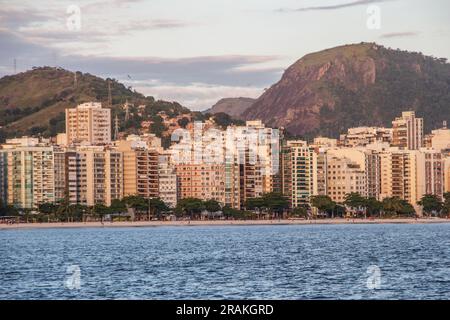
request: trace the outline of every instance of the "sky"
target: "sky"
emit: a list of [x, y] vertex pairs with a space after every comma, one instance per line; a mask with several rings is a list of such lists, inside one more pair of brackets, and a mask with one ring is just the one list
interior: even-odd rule
[[388, 47], [419, 52], [437, 57], [450, 58], [450, 1], [446, 0], [212, 0], [66, 0], [52, 1], [0, 0], [0, 76], [26, 71], [35, 66], [50, 65], [116, 79], [138, 91], [165, 100], [176, 101], [193, 110], [205, 110], [223, 97], [258, 97], [262, 92], [280, 79], [285, 69], [306, 54], [345, 44], [364, 42], [374, 42]]

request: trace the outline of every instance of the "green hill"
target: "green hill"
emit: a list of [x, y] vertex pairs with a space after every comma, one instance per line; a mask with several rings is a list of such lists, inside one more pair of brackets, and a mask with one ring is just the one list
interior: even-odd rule
[[[105, 79], [86, 73], [68, 71], [60, 68], [46, 67], [39, 67], [32, 70], [14, 75], [4, 77], [0, 79], [0, 132], [1, 138], [24, 135], [42, 135], [46, 137], [53, 136], [57, 133], [65, 131], [64, 112], [66, 108], [74, 107], [80, 103], [91, 101], [102, 102], [104, 106], [109, 106], [108, 89], [110, 85], [111, 91], [113, 117], [117, 114], [122, 125], [122, 130], [133, 130], [144, 117], [150, 118], [155, 117], [158, 112], [162, 110], [171, 115], [191, 112], [177, 103], [162, 101], [157, 101], [152, 97], [147, 97], [125, 86], [114, 79]], [[121, 107], [125, 101], [138, 105], [146, 105], [145, 113], [142, 117], [135, 114], [125, 124], [124, 113]]]

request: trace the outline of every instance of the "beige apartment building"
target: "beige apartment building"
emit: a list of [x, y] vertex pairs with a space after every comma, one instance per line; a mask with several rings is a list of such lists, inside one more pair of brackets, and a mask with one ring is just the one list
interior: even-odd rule
[[415, 206], [420, 197], [417, 190], [417, 151], [403, 150], [396, 148], [390, 148], [389, 150], [385, 151], [380, 154], [381, 163], [381, 199], [388, 197], [397, 197], [405, 200]]
[[417, 150], [423, 146], [423, 141], [424, 137], [423, 132], [423, 118], [415, 118], [415, 111], [407, 111], [402, 113], [402, 117], [399, 117], [392, 121], [393, 131], [393, 136], [392, 145], [396, 147], [403, 148], [410, 150]]
[[445, 160], [441, 152], [433, 149], [421, 148], [417, 155], [417, 193], [418, 201], [424, 194], [432, 194], [437, 196], [442, 199], [443, 198], [445, 183]]
[[180, 193], [180, 199], [189, 198], [196, 198], [204, 200], [215, 200], [225, 205], [225, 183], [224, 179], [225, 175], [225, 168], [224, 164], [176, 164], [176, 173], [179, 179]]
[[447, 155], [445, 158], [444, 163], [444, 193], [449, 192], [450, 192], [450, 156]]
[[123, 174], [122, 153], [108, 148], [91, 146], [77, 148], [75, 151], [68, 151], [66, 154], [67, 193], [70, 203], [92, 206], [96, 204], [104, 204], [109, 206], [114, 199], [123, 199]]
[[111, 110], [108, 108], [102, 108], [101, 103], [91, 102], [79, 104], [76, 108], [66, 109], [66, 134], [65, 138], [68, 145], [86, 143], [84, 144], [96, 145], [109, 144], [111, 141]]
[[393, 129], [389, 128], [377, 127], [358, 127], [354, 128], [349, 128], [346, 134], [340, 134], [339, 146], [350, 148], [355, 147], [363, 147], [369, 144], [378, 143], [389, 143], [392, 141], [393, 133]]
[[358, 193], [363, 196], [366, 194], [367, 187], [366, 186], [366, 178], [364, 168], [359, 164], [345, 157], [339, 157], [331, 155], [327, 155], [327, 195], [334, 201], [338, 203], [343, 203], [345, 200], [345, 196], [350, 193]]
[[450, 150], [450, 129], [447, 128], [446, 124], [445, 122], [443, 128], [435, 130], [433, 130], [429, 136], [429, 145], [427, 146], [439, 151]]
[[117, 150], [123, 154], [123, 190], [124, 196], [137, 195], [147, 198], [155, 198], [159, 196], [159, 189], [158, 162], [159, 152], [154, 149], [148, 149], [146, 143], [142, 141], [125, 140], [117, 141]]

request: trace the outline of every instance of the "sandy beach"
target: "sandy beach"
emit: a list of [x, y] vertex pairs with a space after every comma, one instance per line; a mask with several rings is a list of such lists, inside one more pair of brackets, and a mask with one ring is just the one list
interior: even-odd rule
[[331, 219], [309, 220], [294, 219], [276, 220], [213, 220], [179, 221], [147, 221], [125, 222], [98, 222], [48, 223], [30, 223], [8, 224], [0, 224], [0, 230], [13, 229], [58, 228], [76, 228], [129, 227], [153, 227], [176, 226], [230, 226], [253, 225], [308, 225], [315, 224], [319, 225], [328, 224], [413, 224], [436, 223], [450, 223], [450, 219], [434, 218], [426, 218], [416, 219], [401, 218], [397, 219]]

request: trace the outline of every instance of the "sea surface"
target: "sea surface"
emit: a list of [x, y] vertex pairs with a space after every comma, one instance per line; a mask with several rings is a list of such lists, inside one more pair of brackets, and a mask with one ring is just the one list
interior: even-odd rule
[[450, 299], [450, 224], [387, 224], [383, 225], [319, 225], [275, 226], [206, 226], [54, 229], [0, 230], [0, 299]]

